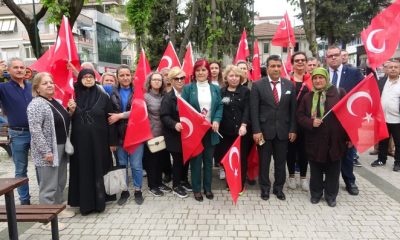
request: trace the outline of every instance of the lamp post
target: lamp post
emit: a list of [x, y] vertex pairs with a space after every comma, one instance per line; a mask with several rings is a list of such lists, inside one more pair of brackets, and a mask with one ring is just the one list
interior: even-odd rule
[[36, 18], [35, 2], [36, 1], [32, 0], [33, 14], [34, 27], [35, 37], [35, 48], [36, 46], [35, 53], [37, 59], [38, 59], [40, 54], [39, 53], [39, 47], [38, 36], [38, 32]]

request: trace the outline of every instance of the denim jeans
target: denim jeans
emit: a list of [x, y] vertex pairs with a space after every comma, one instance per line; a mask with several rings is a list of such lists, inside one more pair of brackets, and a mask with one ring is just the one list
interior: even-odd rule
[[[31, 136], [29, 131], [18, 131], [10, 129], [8, 131], [10, 138], [11, 147], [13, 160], [15, 165], [15, 177], [27, 177], [28, 155], [30, 144]], [[26, 202], [30, 201], [29, 189], [29, 185], [28, 183], [21, 186], [17, 189], [19, 196], [20, 202]]]
[[135, 189], [135, 190], [139, 190], [142, 188], [143, 176], [143, 167], [142, 163], [144, 147], [144, 144], [140, 144], [132, 154], [130, 154], [123, 149], [123, 147], [118, 147], [117, 149], [117, 153], [119, 165], [127, 167], [127, 186], [129, 181], [128, 179], [128, 162], [129, 164], [131, 169], [133, 181], [133, 185]]

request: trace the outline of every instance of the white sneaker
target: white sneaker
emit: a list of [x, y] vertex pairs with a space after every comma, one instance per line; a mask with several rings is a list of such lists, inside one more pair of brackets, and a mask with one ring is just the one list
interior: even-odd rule
[[309, 183], [307, 179], [301, 179], [301, 187], [303, 191], [309, 191]]
[[289, 188], [294, 190], [295, 188], [296, 190], [296, 181], [295, 177], [289, 177], [287, 183]]
[[220, 168], [219, 171], [219, 179], [222, 180], [226, 178], [226, 176], [225, 172], [223, 168]]
[[[50, 222], [46, 224], [42, 224], [41, 226], [41, 229], [48, 231], [51, 231], [51, 222]], [[65, 224], [64, 224], [60, 222], [58, 222], [58, 230], [61, 231], [65, 229], [66, 228]]]
[[58, 214], [58, 218], [60, 219], [67, 218], [71, 218], [75, 216], [75, 212], [71, 210], [66, 209], [64, 210]]

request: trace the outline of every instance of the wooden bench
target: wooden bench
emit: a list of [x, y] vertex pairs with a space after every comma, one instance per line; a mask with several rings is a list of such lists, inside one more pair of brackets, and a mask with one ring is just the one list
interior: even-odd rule
[[8, 133], [8, 125], [6, 124], [0, 124], [0, 147], [4, 148], [6, 151], [9, 157], [13, 156], [12, 155], [10, 144], [10, 141]]
[[[66, 208], [66, 205], [17, 205], [16, 208], [16, 216], [17, 222], [37, 222], [45, 224], [51, 222], [51, 231], [53, 240], [58, 240], [59, 238], [58, 219], [57, 215]], [[5, 206], [0, 206], [0, 222], [7, 222], [7, 217], [6, 210]]]

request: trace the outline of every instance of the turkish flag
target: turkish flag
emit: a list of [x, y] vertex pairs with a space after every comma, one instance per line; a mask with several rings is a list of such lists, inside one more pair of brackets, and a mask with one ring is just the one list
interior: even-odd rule
[[147, 106], [144, 97], [144, 85], [147, 75], [152, 71], [146, 57], [144, 50], [142, 48], [140, 55], [134, 78], [134, 83], [135, 89], [132, 102], [131, 111], [128, 121], [128, 124], [125, 136], [123, 147], [128, 153], [133, 153], [136, 148], [142, 143], [152, 138], [153, 138], [150, 122], [148, 116]]
[[380, 65], [393, 56], [397, 48], [400, 38], [400, 33], [399, 29], [400, 21], [400, 1], [396, 1], [373, 18], [369, 27], [361, 32], [361, 38], [364, 44], [365, 49], [368, 57], [369, 65], [374, 69]]
[[183, 127], [181, 134], [183, 157], [184, 164], [192, 157], [199, 155], [203, 150], [202, 140], [204, 136], [211, 126], [210, 122], [206, 120], [204, 116], [196, 111], [193, 107], [180, 97], [177, 97], [177, 102], [179, 113], [180, 121]]
[[56, 89], [55, 98], [61, 99], [65, 107], [67, 103], [72, 96], [74, 92], [73, 84], [74, 80], [73, 75], [71, 70], [67, 69], [67, 63], [70, 62], [77, 68], [80, 69], [80, 63], [78, 54], [69, 22], [67, 17], [63, 16], [59, 32], [58, 37], [53, 48], [52, 46], [53, 51], [50, 55], [52, 56], [51, 61], [49, 65], [51, 66], [49, 70], [53, 76]]
[[186, 74], [185, 83], [186, 84], [190, 83], [191, 79], [191, 75], [193, 74], [193, 70], [194, 62], [193, 57], [192, 46], [190, 42], [189, 42], [186, 48], [186, 52], [183, 60], [182, 69], [185, 73]]
[[338, 119], [346, 131], [352, 142], [359, 152], [361, 153], [368, 149], [383, 139], [388, 138], [388, 132], [381, 104], [379, 91], [376, 79], [372, 73], [371, 73], [362, 81], [341, 99], [332, 109]]
[[255, 81], [261, 79], [261, 63], [260, 59], [259, 52], [258, 40], [257, 39], [254, 43], [253, 60], [252, 64], [253, 68], [252, 75], [252, 80]]
[[247, 62], [247, 57], [250, 56], [249, 48], [248, 46], [246, 30], [244, 29], [240, 40], [236, 55], [234, 62], [235, 65], [238, 61], [243, 61]]
[[290, 46], [294, 47], [296, 43], [296, 37], [295, 39], [294, 29], [292, 28], [290, 20], [288, 16], [287, 11], [284, 15], [284, 17], [280, 23], [274, 36], [271, 42], [274, 46], [290, 47]]
[[247, 176], [249, 180], [255, 180], [256, 177], [257, 179], [259, 172], [259, 157], [256, 144], [253, 144], [253, 147], [252, 147], [247, 159]]
[[170, 40], [162, 58], [161, 59], [157, 69], [158, 72], [165, 68], [171, 69], [173, 67], [181, 67], [181, 65], [178, 58], [175, 50], [173, 45], [171, 41]]
[[286, 72], [290, 74], [292, 71], [292, 65], [291, 61], [292, 53], [291, 49], [289, 47], [286, 61], [285, 65], [286, 71]]
[[50, 66], [53, 55], [54, 49], [54, 45], [51, 45], [47, 51], [35, 62], [30, 66], [30, 68], [35, 70], [38, 72], [50, 72], [50, 70], [51, 66]]
[[226, 178], [232, 198], [235, 204], [237, 203], [238, 196], [242, 189], [241, 170], [241, 160], [240, 156], [241, 138], [239, 135], [229, 150], [225, 155], [221, 161], [224, 167], [226, 175]]

